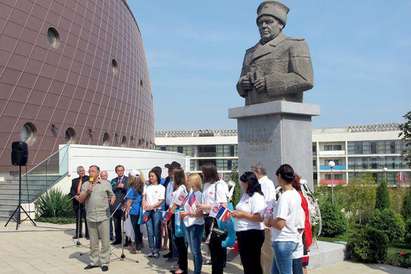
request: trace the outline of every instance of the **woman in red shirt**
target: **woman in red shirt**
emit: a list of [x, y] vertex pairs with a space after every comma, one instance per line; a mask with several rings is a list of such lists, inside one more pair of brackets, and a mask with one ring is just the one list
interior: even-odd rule
[[310, 220], [310, 215], [308, 206], [308, 202], [302, 191], [300, 182], [301, 178], [300, 176], [296, 175], [295, 178], [294, 182], [292, 184], [293, 186], [301, 196], [301, 205], [304, 211], [305, 215], [305, 223], [303, 235], [304, 254], [302, 258], [296, 259], [293, 260], [293, 269], [295, 264], [297, 266], [299, 265], [303, 267], [304, 274], [308, 273], [307, 267], [309, 262], [309, 252], [312, 242], [312, 228]]

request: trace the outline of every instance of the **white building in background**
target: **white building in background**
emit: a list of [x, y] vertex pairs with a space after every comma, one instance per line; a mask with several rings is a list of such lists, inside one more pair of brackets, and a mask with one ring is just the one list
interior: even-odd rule
[[[313, 140], [313, 160], [314, 172], [313, 177], [315, 183], [324, 185], [349, 183], [350, 179], [365, 173], [371, 174], [379, 181], [386, 178], [390, 185], [400, 185], [410, 183], [411, 175], [411, 170], [406, 164], [401, 155], [405, 148], [405, 144], [399, 137], [399, 124], [382, 124], [358, 126], [351, 126], [343, 128], [334, 128], [314, 129], [312, 134]], [[188, 156], [190, 161], [189, 170], [193, 172], [199, 172], [203, 164], [210, 162], [216, 165], [220, 173], [227, 177], [238, 167], [238, 159], [237, 130], [171, 130], [169, 131], [158, 131], [155, 138], [156, 148], [160, 150], [180, 152]], [[330, 161], [335, 161], [335, 167], [331, 169], [328, 165]]]

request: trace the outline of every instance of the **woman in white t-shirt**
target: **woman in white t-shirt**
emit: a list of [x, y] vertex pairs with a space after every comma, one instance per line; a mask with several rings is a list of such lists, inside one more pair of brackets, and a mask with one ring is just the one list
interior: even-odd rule
[[[173, 174], [174, 190], [172, 194], [172, 198], [170, 208], [170, 210], [174, 212], [179, 209], [182, 209], [186, 200], [188, 193], [186, 186], [186, 177], [183, 169], [178, 168], [174, 170]], [[170, 271], [173, 273], [181, 274], [182, 273], [188, 273], [187, 251], [187, 247], [184, 235], [180, 236], [176, 235], [175, 230], [173, 234], [174, 236], [174, 241], [177, 248], [178, 255], [178, 259], [177, 264], [178, 265], [177, 269]], [[182, 227], [183, 226], [181, 218], [174, 222], [180, 221]], [[174, 216], [175, 218], [180, 217], [176, 213]], [[171, 229], [175, 229], [174, 227]]]
[[301, 198], [298, 192], [293, 188], [292, 183], [296, 177], [293, 169], [288, 163], [280, 166], [276, 173], [278, 181], [282, 189], [282, 193], [279, 199], [274, 206], [272, 216], [264, 222], [267, 226], [272, 228], [272, 243], [274, 255], [272, 269], [272, 274], [292, 274], [292, 255], [296, 250], [300, 241], [300, 231], [299, 233], [301, 216]]
[[149, 246], [152, 252], [147, 256], [150, 257], [159, 258], [159, 251], [161, 247], [161, 232], [162, 210], [162, 205], [164, 201], [165, 197], [165, 187], [159, 184], [161, 176], [157, 170], [153, 169], [149, 173], [149, 185], [146, 186], [143, 193], [143, 202], [144, 218], [149, 220], [146, 220], [146, 224], [148, 236]]
[[194, 274], [201, 274], [202, 265], [201, 242], [204, 229], [204, 221], [203, 214], [201, 210], [198, 206], [202, 200], [202, 195], [201, 191], [202, 187], [202, 180], [199, 174], [193, 174], [188, 177], [188, 182], [187, 186], [190, 190], [188, 197], [185, 202], [184, 207], [184, 212], [181, 212], [181, 217], [183, 218], [184, 224], [186, 228], [186, 238], [190, 247], [193, 256], [194, 262]]
[[261, 188], [261, 186], [256, 176], [253, 172], [245, 172], [240, 178], [241, 186], [243, 193], [240, 200], [236, 206], [236, 210], [232, 211], [232, 216], [236, 218], [235, 226], [241, 260], [245, 274], [263, 274], [261, 263], [261, 249], [265, 238], [264, 233], [264, 228], [263, 219], [266, 203]]
[[226, 207], [228, 202], [227, 198], [229, 193], [227, 184], [219, 178], [216, 166], [212, 164], [207, 164], [202, 166], [202, 171], [204, 182], [205, 182], [203, 191], [202, 202], [200, 206], [205, 215], [205, 234], [209, 243], [209, 249], [211, 258], [212, 274], [222, 274], [226, 261], [227, 254], [226, 253], [226, 249], [222, 247], [222, 238], [212, 232], [212, 228], [219, 228], [215, 218], [209, 216], [210, 210], [215, 207], [220, 205]]

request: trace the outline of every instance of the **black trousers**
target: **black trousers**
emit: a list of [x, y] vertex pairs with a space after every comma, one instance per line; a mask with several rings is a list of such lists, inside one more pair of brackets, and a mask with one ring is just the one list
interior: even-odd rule
[[244, 271], [244, 274], [264, 274], [261, 265], [261, 249], [264, 242], [264, 230], [248, 230], [246, 231], [236, 232], [239, 248], [240, 256]]
[[78, 236], [76, 235], [82, 236], [82, 226], [83, 220], [84, 218], [85, 228], [85, 237], [89, 238], [88, 228], [86, 218], [86, 214], [85, 207], [82, 205], [73, 205], [73, 208], [76, 220], [76, 230], [75, 235]]
[[187, 252], [187, 245], [184, 237], [175, 237], [175, 242], [178, 252], [178, 262], [177, 262], [180, 269], [184, 271], [184, 273], [188, 273], [188, 269]]
[[131, 220], [134, 232], [135, 238], [135, 245], [136, 249], [139, 249], [143, 247], [143, 236], [140, 230], [140, 224], [138, 224], [139, 215], [130, 215]]
[[122, 241], [121, 228], [121, 224], [123, 212], [121, 209], [118, 209], [113, 216], [114, 228], [115, 236], [115, 240], [116, 242], [120, 242]]
[[[209, 245], [211, 259], [212, 269], [212, 274], [223, 274], [223, 270], [226, 262], [226, 249], [221, 246], [222, 240], [222, 239], [212, 234]], [[206, 217], [205, 220], [205, 226], [206, 238], [209, 235], [213, 221], [215, 223], [214, 226], [216, 228], [218, 227], [215, 219], [211, 217]]]

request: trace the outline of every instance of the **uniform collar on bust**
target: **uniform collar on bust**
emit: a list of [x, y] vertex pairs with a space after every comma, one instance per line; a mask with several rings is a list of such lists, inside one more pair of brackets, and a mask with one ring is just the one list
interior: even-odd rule
[[[281, 31], [275, 38], [266, 43], [267, 44], [271, 46], [275, 47], [287, 38]], [[266, 45], [264, 44], [263, 44], [260, 42], [261, 45]]]

